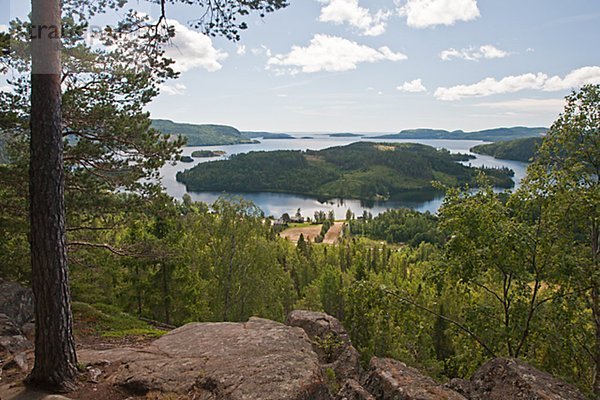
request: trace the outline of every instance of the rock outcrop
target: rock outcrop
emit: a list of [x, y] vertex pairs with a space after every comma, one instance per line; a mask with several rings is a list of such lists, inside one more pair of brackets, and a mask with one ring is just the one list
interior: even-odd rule
[[331, 398], [323, 378], [317, 355], [312, 350], [311, 343], [303, 330], [264, 319], [252, 318], [246, 323], [192, 323], [172, 331], [143, 349], [128, 349], [88, 352], [80, 352], [79, 359], [84, 362], [93, 363], [95, 359], [122, 364], [110, 378], [113, 383], [122, 386], [133, 393], [142, 394], [153, 391], [190, 395], [199, 400], [225, 399], [230, 400], [326, 400]]
[[357, 350], [353, 346], [349, 336], [339, 320], [325, 313], [300, 310], [295, 310], [290, 313], [286, 320], [286, 324], [290, 326], [300, 327], [306, 332], [313, 345], [313, 349], [318, 355], [324, 369], [329, 368], [335, 372], [336, 379], [341, 382], [345, 382], [348, 379], [360, 379], [361, 372], [360, 365], [360, 356]]
[[336, 395], [335, 400], [376, 400], [367, 390], [360, 385], [360, 383], [353, 379], [348, 379], [340, 390]]
[[34, 316], [33, 295], [31, 289], [26, 288], [19, 284], [14, 282], [6, 282], [0, 281], [0, 314], [5, 314], [16, 326], [20, 328], [26, 323], [32, 320]]
[[417, 370], [408, 366], [402, 362], [390, 359], [373, 357], [370, 362], [370, 366], [363, 383], [364, 388], [379, 400], [394, 400], [398, 399], [407, 400], [467, 400], [463, 396], [456, 392], [439, 384], [429, 377], [426, 377]]
[[[253, 317], [247, 323], [191, 323], [170, 332], [145, 347], [137, 348], [116, 348], [108, 350], [78, 350], [79, 362], [87, 364], [88, 383], [126, 389], [132, 395], [174, 394], [178, 398], [192, 398], [198, 400], [498, 400], [513, 399], [536, 400], [586, 400], [584, 396], [573, 387], [519, 360], [497, 358], [483, 365], [470, 380], [454, 380], [444, 386], [403, 363], [392, 359], [373, 357], [367, 371], [361, 371], [358, 353], [341, 323], [334, 317], [318, 312], [292, 311], [285, 324]], [[0, 313], [0, 365], [0, 371], [13, 368], [27, 369], [26, 351], [33, 346], [23, 335], [23, 322], [26, 327], [32, 316], [27, 290], [11, 285], [0, 299], [16, 303], [8, 305], [0, 302], [0, 309], [9, 313]]]
[[484, 364], [474, 375], [471, 381], [453, 380], [447, 386], [463, 393], [468, 398], [472, 400], [493, 400], [516, 399], [539, 400], [583, 400], [587, 398], [573, 387], [555, 378], [549, 374], [538, 370], [526, 363], [520, 360], [501, 358], [496, 358]]
[[33, 319], [33, 298], [32, 291], [15, 282], [0, 282], [0, 371], [18, 368], [24, 371], [28, 369], [27, 358], [25, 352], [33, 347], [32, 343], [25, 335], [22, 330], [23, 325], [27, 325]]

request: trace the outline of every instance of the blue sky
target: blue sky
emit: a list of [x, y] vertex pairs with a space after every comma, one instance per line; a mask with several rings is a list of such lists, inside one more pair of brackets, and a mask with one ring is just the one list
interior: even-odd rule
[[[290, 0], [290, 6], [263, 19], [253, 15], [238, 44], [218, 38], [212, 40], [188, 29], [188, 22], [199, 13], [197, 9], [182, 6], [168, 8], [168, 14], [178, 33], [170, 53], [180, 65], [181, 78], [168, 84], [149, 108], [152, 116], [183, 122], [228, 124], [243, 130], [306, 132], [313, 131], [390, 132], [419, 127], [472, 130], [503, 126], [549, 126], [561, 110], [563, 96], [583, 83], [600, 83], [600, 0]], [[5, 15], [23, 15], [28, 2], [0, 0], [1, 24], [6, 24]], [[156, 16], [158, 12], [142, 0], [130, 6]]]

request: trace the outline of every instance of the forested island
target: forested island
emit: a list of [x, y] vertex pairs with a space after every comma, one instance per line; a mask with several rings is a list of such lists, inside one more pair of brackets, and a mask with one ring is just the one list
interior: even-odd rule
[[226, 154], [226, 152], [221, 150], [197, 150], [193, 152], [192, 152], [191, 156], [194, 158], [205, 158], [218, 157], [222, 156]]
[[489, 155], [495, 158], [527, 162], [531, 161], [542, 142], [542, 138], [536, 137], [532, 137], [530, 138], [525, 138], [480, 145], [474, 147], [469, 150], [475, 153]]
[[510, 128], [500, 128], [488, 129], [479, 131], [467, 132], [460, 130], [450, 131], [438, 129], [416, 129], [404, 130], [398, 133], [378, 136], [375, 138], [388, 139], [440, 139], [463, 140], [481, 140], [494, 142], [529, 137], [539, 137], [547, 132], [549, 128], [539, 127], [512, 127]]
[[[358, 142], [346, 146], [330, 148], [318, 151], [288, 151], [256, 152], [234, 155], [230, 159], [204, 163], [186, 171], [177, 174], [177, 180], [185, 184], [189, 191], [277, 192], [300, 194], [324, 199], [333, 198], [350, 198], [366, 200], [381, 200], [405, 198], [410, 195], [433, 195], [437, 190], [433, 184], [434, 180], [451, 187], [476, 184], [476, 178], [481, 169], [464, 166], [455, 161], [465, 161], [469, 156], [461, 154], [454, 155], [445, 150], [438, 150], [427, 145], [404, 143], [399, 144]], [[495, 186], [509, 188], [513, 186], [512, 171], [504, 169], [483, 169]]]
[[249, 139], [259, 138], [266, 139], [289, 139], [293, 138], [292, 136], [286, 133], [282, 133], [262, 132], [255, 132], [245, 131], [240, 133], [245, 137]]

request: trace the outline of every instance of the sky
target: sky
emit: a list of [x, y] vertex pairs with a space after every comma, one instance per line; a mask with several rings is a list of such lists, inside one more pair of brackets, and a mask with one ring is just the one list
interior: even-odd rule
[[[234, 43], [221, 38], [209, 38], [192, 29], [190, 23], [201, 11], [196, 7], [168, 6], [167, 15], [177, 34], [168, 51], [181, 75], [179, 79], [165, 83], [160, 94], [148, 108], [153, 118], [170, 119], [179, 122], [227, 124], [242, 130], [282, 132], [396, 132], [403, 129], [426, 128], [476, 130], [504, 126], [550, 126], [562, 109], [565, 96], [585, 83], [600, 83], [600, 0], [290, 0], [289, 7], [263, 17], [251, 16], [239, 42]], [[29, 2], [21, 0], [0, 0], [0, 25], [7, 23], [9, 18], [26, 15]], [[158, 10], [143, 0], [135, 0], [128, 5], [152, 16], [158, 16]]]

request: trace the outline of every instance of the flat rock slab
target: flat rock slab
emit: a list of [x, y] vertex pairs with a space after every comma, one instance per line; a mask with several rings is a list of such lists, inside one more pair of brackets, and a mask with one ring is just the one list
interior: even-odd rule
[[325, 400], [330, 398], [323, 379], [317, 356], [311, 347], [311, 343], [303, 330], [264, 319], [252, 318], [246, 323], [191, 323], [169, 333], [143, 349], [120, 349], [101, 351], [83, 351], [78, 355], [81, 362], [93, 364], [99, 362], [122, 363], [109, 380], [137, 394], [142, 394], [152, 391], [190, 395], [199, 400]]
[[466, 398], [454, 391], [440, 385], [431, 378], [423, 375], [417, 370], [408, 366], [401, 362], [390, 359], [373, 357], [370, 363], [370, 367], [365, 379], [363, 386], [369, 392], [378, 400], [466, 400]]

